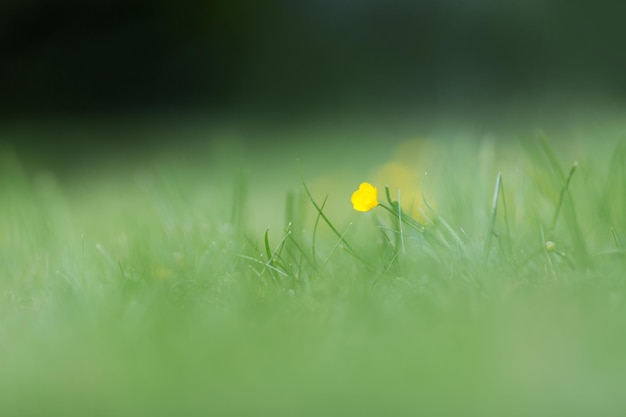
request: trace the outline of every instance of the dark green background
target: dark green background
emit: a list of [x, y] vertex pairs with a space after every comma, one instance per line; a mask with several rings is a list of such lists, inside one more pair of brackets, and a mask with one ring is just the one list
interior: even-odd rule
[[[274, 125], [310, 118], [340, 119], [345, 115], [362, 115], [370, 121], [392, 115], [411, 117], [416, 114], [431, 116], [447, 112], [467, 117], [496, 110], [520, 108], [540, 114], [576, 103], [621, 102], [626, 93], [626, 56], [624, 52], [626, 3], [571, 0], [536, 1], [454, 0], [377, 1], [369, 0], [252, 1], [200, 0], [167, 1], [112, 0], [6, 0], [0, 3], [0, 113], [4, 122], [32, 125], [33, 120], [96, 120], [109, 117], [160, 123], [162, 115], [176, 115], [204, 120], [262, 120]], [[127, 137], [87, 140], [64, 135], [41, 137], [41, 141], [84, 146], [87, 142], [144, 146], [155, 135], [135, 135], [132, 140]]]
[[431, 1], [358, 1], [338, 0], [245, 2], [215, 1], [159, 1], [113, 0], [106, 1], [14, 0], [1, 2], [0, 11], [3, 106], [4, 111], [116, 110], [123, 107], [188, 105], [217, 106], [251, 104], [265, 107], [311, 109], [313, 105], [342, 101], [361, 103], [376, 99], [434, 101], [540, 94], [546, 91], [582, 94], [592, 92], [621, 96], [626, 92], [626, 55], [623, 50], [626, 8], [623, 2], [549, 1]]

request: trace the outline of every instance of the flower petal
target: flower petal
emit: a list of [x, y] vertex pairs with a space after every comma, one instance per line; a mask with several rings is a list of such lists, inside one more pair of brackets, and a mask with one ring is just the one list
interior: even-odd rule
[[377, 206], [378, 206], [377, 193], [377, 189], [370, 183], [365, 182], [360, 184], [359, 189], [352, 194], [351, 201], [355, 210], [363, 212], [366, 212]]

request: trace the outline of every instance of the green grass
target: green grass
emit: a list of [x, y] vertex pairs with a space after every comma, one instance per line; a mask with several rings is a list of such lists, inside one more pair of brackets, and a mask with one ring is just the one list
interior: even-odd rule
[[[189, 154], [153, 155], [139, 162], [100, 166], [73, 176], [60, 176], [35, 168], [6, 148], [0, 154], [0, 416], [342, 415], [526, 415], [530, 416], [619, 415], [626, 413], [626, 318], [626, 167], [625, 126], [615, 125], [608, 129], [577, 129], [570, 141], [539, 134], [509, 140], [434, 132], [432, 140], [416, 142], [417, 153], [393, 153], [397, 144], [373, 140], [316, 144], [302, 140], [280, 148], [250, 149], [225, 142]], [[413, 170], [417, 197], [392, 182], [377, 184], [377, 166], [400, 159]], [[378, 207], [365, 214], [350, 208], [349, 197], [361, 181], [372, 181], [393, 213]], [[397, 209], [398, 194], [403, 202], [417, 201], [423, 212]]]

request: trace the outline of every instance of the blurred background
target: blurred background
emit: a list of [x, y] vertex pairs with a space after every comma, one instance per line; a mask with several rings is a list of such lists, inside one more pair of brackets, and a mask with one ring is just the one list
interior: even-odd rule
[[[139, 151], [175, 140], [179, 144], [195, 140], [193, 135], [154, 134], [187, 126], [222, 125], [278, 126], [350, 123], [357, 125], [387, 123], [389, 127], [406, 120], [439, 120], [440, 116], [510, 123], [520, 117], [548, 118], [601, 105], [621, 106], [626, 94], [626, 56], [623, 52], [625, 3], [576, 0], [526, 1], [463, 0], [306, 0], [302, 1], [150, 0], [3, 0], [0, 5], [0, 124], [3, 130], [1, 141], [19, 149], [64, 157], [106, 152]], [[154, 130], [128, 129], [137, 125], [149, 126]], [[93, 134], [74, 129], [83, 125]]]

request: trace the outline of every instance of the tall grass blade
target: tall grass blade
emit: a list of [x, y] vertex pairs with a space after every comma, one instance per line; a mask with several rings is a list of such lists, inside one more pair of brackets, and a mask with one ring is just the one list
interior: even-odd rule
[[346, 249], [352, 256], [360, 261], [366, 265], [371, 266], [368, 261], [361, 257], [352, 247], [345, 239], [343, 234], [340, 233], [324, 213], [321, 207], [317, 203], [313, 197], [303, 178], [301, 170], [299, 170], [300, 180], [310, 201], [317, 211], [319, 215], [343, 244]]
[[567, 177], [565, 177], [555, 154], [544, 138], [539, 143], [552, 171], [558, 175], [560, 181], [561, 189], [552, 222], [548, 231], [550, 239], [554, 239], [555, 230], [560, 212], [563, 211], [568, 229], [571, 235], [576, 253], [576, 259], [581, 263], [586, 263], [591, 260], [588, 255], [586, 241], [577, 218], [575, 205], [569, 190], [570, 183], [574, 173], [578, 167], [578, 163], [574, 162]]
[[264, 234], [264, 245], [266, 253], [267, 259], [267, 263], [268, 261], [269, 263], [272, 258], [272, 254], [269, 243], [269, 238], [268, 233], [269, 235], [269, 229], [266, 229], [265, 233]]
[[624, 248], [623, 244], [620, 238], [615, 229], [615, 227], [611, 227], [611, 231], [614, 241], [615, 244], [618, 250], [623, 250]]
[[[311, 246], [312, 256], [314, 262], [317, 262], [316, 245], [317, 232], [320, 218], [321, 218], [321, 214], [322, 213], [318, 212], [314, 225], [312, 237], [312, 242]], [[327, 202], [328, 196], [326, 196], [320, 207], [322, 212]]]
[[491, 214], [486, 237], [484, 249], [484, 264], [486, 264], [490, 254], [492, 239], [494, 235], [495, 225], [497, 214], [498, 199], [500, 194], [502, 173], [500, 171], [497, 176], [492, 200], [491, 209]]
[[397, 202], [398, 216], [398, 220], [399, 234], [401, 245], [403, 255], [406, 254], [405, 242], [404, 241], [403, 223], [401, 205], [401, 194], [399, 188], [398, 191], [398, 198]]
[[558, 202], [552, 220], [550, 229], [552, 232], [555, 228], [563, 202], [565, 195], [568, 190], [573, 175], [577, 168], [578, 164], [577, 162], [574, 162], [564, 183], [561, 189]]

